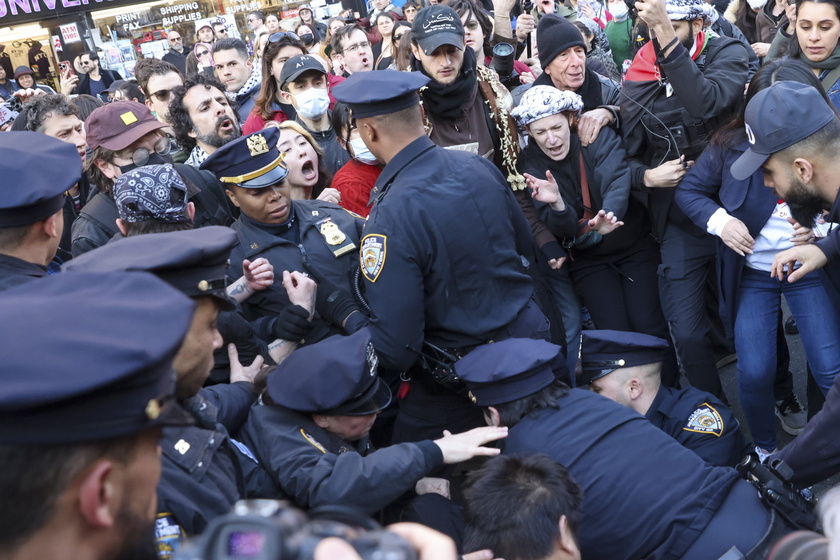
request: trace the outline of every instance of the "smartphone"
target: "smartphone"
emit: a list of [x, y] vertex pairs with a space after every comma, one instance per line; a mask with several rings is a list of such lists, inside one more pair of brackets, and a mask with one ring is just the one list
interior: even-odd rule
[[70, 62], [68, 61], [61, 61], [59, 62], [60, 74], [62, 75], [66, 75], [68, 76], [72, 74], [72, 67]]

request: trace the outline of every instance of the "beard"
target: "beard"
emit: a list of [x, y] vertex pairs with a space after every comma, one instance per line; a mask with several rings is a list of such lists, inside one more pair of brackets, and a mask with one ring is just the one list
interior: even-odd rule
[[[219, 148], [241, 136], [241, 128], [236, 120], [224, 115], [216, 121], [213, 132], [205, 135], [198, 135], [197, 139], [215, 148]], [[233, 126], [229, 133], [221, 133], [219, 127], [228, 120], [232, 121]]]
[[689, 35], [685, 40], [681, 41], [682, 44], [690, 53], [696, 42], [696, 35], [692, 35], [690, 28]]
[[791, 186], [784, 198], [790, 210], [792, 217], [802, 226], [808, 228], [813, 228], [817, 217], [823, 212], [825, 204], [821, 197], [809, 191], [806, 185], [796, 178], [792, 176], [790, 178]]
[[118, 526], [122, 528], [124, 536], [121, 548], [115, 558], [117, 560], [157, 560], [158, 556], [155, 540], [155, 522], [144, 519], [126, 507], [118, 513], [116, 520]]

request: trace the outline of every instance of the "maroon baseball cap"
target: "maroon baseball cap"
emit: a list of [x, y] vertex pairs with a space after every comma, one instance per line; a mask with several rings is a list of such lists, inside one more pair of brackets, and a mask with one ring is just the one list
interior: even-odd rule
[[88, 146], [93, 150], [101, 146], [109, 150], [116, 151], [124, 149], [148, 133], [166, 126], [155, 118], [146, 106], [134, 101], [116, 101], [95, 109], [89, 116], [85, 122]]

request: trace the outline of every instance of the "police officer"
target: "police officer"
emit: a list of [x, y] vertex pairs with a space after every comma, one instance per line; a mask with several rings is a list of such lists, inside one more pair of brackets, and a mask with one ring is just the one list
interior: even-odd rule
[[238, 234], [238, 241], [230, 256], [235, 266], [247, 259], [267, 258], [276, 271], [297, 271], [307, 273], [319, 283], [317, 310], [318, 316], [314, 317], [300, 305], [291, 305], [286, 291], [277, 285], [252, 296], [245, 305], [246, 318], [253, 320], [256, 332], [266, 341], [280, 339], [310, 343], [339, 332], [354, 332], [366, 323], [367, 319], [352, 298], [351, 286], [352, 270], [355, 266], [363, 220], [334, 204], [319, 200], [290, 201], [288, 186], [282, 182], [288, 173], [277, 147], [280, 132], [275, 128], [269, 128], [238, 139], [220, 148], [201, 164], [201, 169], [211, 170], [226, 187], [229, 198], [242, 214], [232, 227]]
[[216, 328], [216, 319], [220, 309], [231, 310], [233, 306], [225, 291], [229, 253], [237, 237], [228, 227], [210, 226], [194, 230], [134, 236], [98, 248], [67, 263], [64, 268], [67, 274], [86, 271], [145, 270], [154, 273], [193, 299], [197, 303], [192, 325], [175, 359], [176, 397], [195, 419], [195, 426], [164, 429], [161, 441], [163, 453], [163, 475], [158, 489], [159, 501], [156, 529], [160, 557], [167, 558], [178, 545], [180, 537], [200, 534], [213, 517], [227, 513], [238, 499], [247, 495], [276, 496], [262, 494], [264, 473], [246, 447], [230, 438], [229, 434], [237, 432], [246, 419], [248, 410], [257, 396], [252, 381], [262, 361], [258, 360], [255, 368], [244, 369], [232, 359], [230, 384], [223, 384], [201, 389], [213, 365], [213, 351], [221, 346], [223, 340]]
[[347, 337], [338, 336], [295, 350], [269, 377], [261, 406], [253, 407], [241, 436], [267, 468], [278, 487], [300, 507], [307, 508], [325, 505], [352, 506], [369, 514], [379, 511], [408, 491], [417, 488], [418, 493], [444, 493], [448, 498], [448, 484], [445, 480], [425, 478], [442, 465], [464, 461], [474, 456], [499, 454], [497, 449], [481, 447], [484, 443], [504, 437], [506, 429], [479, 428], [467, 433], [440, 437], [433, 441], [400, 444], [375, 450], [367, 436], [378, 415], [391, 401], [391, 390], [378, 376], [378, 359], [371, 343], [369, 330], [365, 328]]
[[105, 560], [120, 558], [149, 558], [156, 505], [155, 489], [161, 472], [158, 445], [161, 424], [185, 421], [173, 398], [173, 359], [189, 326], [195, 304], [172, 287], [147, 273], [111, 273], [103, 274], [59, 274], [0, 293], [0, 360], [3, 364], [0, 388], [0, 544], [4, 556], [19, 558], [83, 558]]
[[638, 412], [686, 447], [694, 451], [710, 465], [734, 467], [749, 450], [737, 420], [729, 409], [714, 396], [690, 386], [683, 390], [667, 387], [661, 384], [662, 359], [669, 345], [665, 340], [645, 334], [604, 330], [583, 331], [581, 356], [583, 373], [577, 377], [579, 385], [589, 385], [590, 390]]
[[364, 142], [377, 159], [386, 165], [372, 192], [374, 204], [364, 230], [360, 258], [365, 291], [373, 316], [371, 323], [373, 341], [384, 367], [397, 372], [409, 372], [399, 394], [402, 399], [394, 431], [394, 441], [415, 441], [437, 437], [445, 429], [462, 432], [483, 423], [480, 412], [464, 396], [463, 386], [456, 381], [436, 382], [426, 364], [450, 362], [482, 343], [511, 336], [548, 338], [548, 321], [532, 301], [533, 289], [520, 255], [532, 252], [531, 232], [503, 176], [490, 162], [470, 154], [438, 148], [425, 135], [417, 90], [430, 80], [420, 72], [407, 73], [385, 70], [355, 74], [332, 90], [337, 99], [348, 104]]
[[585, 497], [578, 538], [582, 557], [594, 560], [614, 560], [646, 558], [680, 558], [684, 560], [718, 559], [734, 547], [749, 558], [764, 558], [776, 537], [791, 530], [763, 505], [751, 484], [739, 479], [735, 468], [707, 466], [698, 455], [686, 449], [639, 414], [591, 392], [580, 389], [570, 389], [556, 378], [555, 369], [565, 367], [565, 361], [559, 358], [559, 348], [543, 341], [511, 339], [480, 347], [456, 364], [457, 372], [492, 425], [510, 427], [503, 454], [525, 456], [545, 453], [566, 467], [581, 488]]
[[0, 194], [0, 291], [46, 275], [48, 265], [55, 255], [62, 237], [64, 222], [63, 208], [66, 200], [65, 191], [78, 183], [82, 175], [82, 161], [73, 144], [32, 132], [8, 132], [0, 135], [0, 173], [5, 185]]

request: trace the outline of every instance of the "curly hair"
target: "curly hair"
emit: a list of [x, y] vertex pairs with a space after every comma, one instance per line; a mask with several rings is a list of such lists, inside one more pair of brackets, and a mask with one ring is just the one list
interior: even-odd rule
[[197, 86], [202, 86], [207, 89], [215, 88], [224, 93], [226, 88], [213, 76], [203, 72], [199, 72], [188, 78], [183, 85], [175, 89], [169, 105], [169, 121], [172, 127], [177, 141], [185, 150], [192, 150], [197, 141], [188, 134], [193, 131], [194, 125], [189, 114], [188, 108], [184, 106], [184, 99], [188, 91]]
[[21, 113], [25, 115], [26, 120], [25, 129], [29, 131], [43, 133], [46, 119], [53, 115], [66, 116], [72, 115], [79, 117], [79, 109], [72, 105], [64, 95], [58, 94], [47, 94], [35, 97], [23, 106]]
[[279, 86], [276, 79], [272, 75], [272, 65], [274, 60], [283, 48], [290, 46], [300, 49], [302, 54], [307, 54], [308, 51], [302, 42], [288, 34], [284, 34], [277, 41], [271, 42], [267, 45], [264, 52], [262, 62], [262, 81], [261, 90], [255, 101], [255, 111], [265, 120], [271, 120], [274, 114], [272, 106], [277, 100], [279, 96]]

